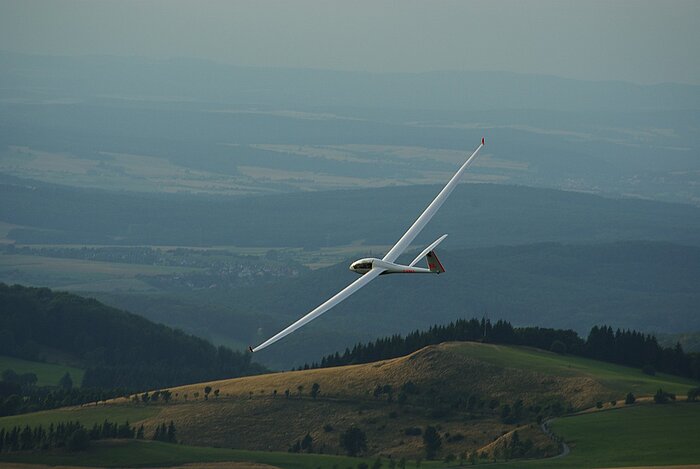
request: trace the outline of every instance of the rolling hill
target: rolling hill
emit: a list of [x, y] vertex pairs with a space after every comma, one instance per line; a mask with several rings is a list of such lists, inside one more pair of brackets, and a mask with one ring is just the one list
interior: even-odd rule
[[62, 357], [86, 369], [82, 382], [83, 386], [106, 389], [138, 389], [142, 387], [171, 385], [208, 378], [238, 376], [263, 371], [262, 367], [250, 362], [250, 355], [233, 351], [224, 347], [216, 347], [204, 340], [147, 320], [139, 316], [108, 307], [95, 300], [44, 288], [30, 288], [17, 285], [11, 286], [0, 284], [0, 353], [17, 358], [41, 361]]
[[[313, 451], [334, 454], [344, 451], [339, 446], [339, 434], [353, 425], [360, 428], [367, 434], [368, 454], [415, 458], [423, 453], [422, 437], [405, 430], [437, 425], [443, 438], [442, 456], [484, 448], [503, 435], [515, 429], [534, 442], [538, 456], [557, 454], [560, 449], [531, 425], [539, 417], [553, 416], [593, 407], [598, 402], [621, 401], [629, 390], [640, 396], [652, 394], [659, 387], [681, 395], [699, 383], [665, 375], [647, 376], [637, 370], [575, 357], [564, 356], [529, 348], [454, 342], [425, 348], [405, 357], [368, 364], [334, 368], [269, 374], [169, 388], [174, 398], [168, 403], [136, 403], [129, 399], [120, 399], [96, 406], [59, 410], [0, 419], [0, 427], [8, 427], [25, 422], [34, 423], [67, 420], [84, 420], [89, 423], [121, 415], [133, 422], [144, 423], [148, 434], [163, 421], [174, 420], [181, 443], [200, 446], [213, 446], [266, 451], [284, 451], [308, 433], [313, 439]], [[316, 398], [311, 393], [314, 382], [320, 385]], [[510, 409], [512, 419], [504, 418], [505, 406]], [[212, 388], [205, 398], [207, 385]]]

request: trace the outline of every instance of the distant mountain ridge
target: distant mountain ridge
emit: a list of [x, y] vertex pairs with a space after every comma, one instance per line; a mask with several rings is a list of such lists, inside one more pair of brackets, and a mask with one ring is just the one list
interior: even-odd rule
[[175, 102], [192, 100], [270, 106], [292, 106], [310, 108], [322, 106], [391, 108], [398, 109], [509, 109], [603, 110], [700, 109], [700, 86], [676, 84], [641, 85], [617, 81], [584, 81], [545, 75], [520, 74], [509, 72], [442, 71], [419, 73], [370, 73], [325, 70], [234, 66], [210, 61], [178, 58], [167, 60], [107, 56], [57, 57], [0, 52], [0, 83], [4, 88], [17, 89], [40, 88], [50, 86], [68, 95], [108, 97], [117, 93], [134, 97], [175, 98]]

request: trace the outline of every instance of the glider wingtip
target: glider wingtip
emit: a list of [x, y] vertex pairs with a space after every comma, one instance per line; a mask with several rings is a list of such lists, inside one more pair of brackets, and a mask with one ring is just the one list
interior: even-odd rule
[[482, 137], [481, 142], [482, 145], [485, 145], [485, 139], [486, 138]]
[[252, 346], [249, 346], [248, 348], [251, 353], [254, 353], [254, 350]]

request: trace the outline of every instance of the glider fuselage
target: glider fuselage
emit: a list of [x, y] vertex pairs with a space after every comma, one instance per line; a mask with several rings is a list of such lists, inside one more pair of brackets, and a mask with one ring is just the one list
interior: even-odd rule
[[361, 275], [365, 274], [373, 268], [385, 269], [382, 275], [393, 273], [439, 273], [439, 271], [435, 271], [425, 268], [413, 266], [407, 266], [381, 260], [377, 258], [364, 258], [355, 261], [350, 265], [349, 270]]

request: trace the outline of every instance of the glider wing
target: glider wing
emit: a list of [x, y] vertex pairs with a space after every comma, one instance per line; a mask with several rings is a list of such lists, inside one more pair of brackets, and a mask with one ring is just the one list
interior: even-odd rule
[[431, 219], [457, 185], [463, 173], [475, 158], [480, 150], [484, 145], [484, 141], [482, 138], [482, 142], [473, 153], [460, 168], [436, 197], [408, 230], [390, 250], [382, 260], [389, 262], [395, 262], [398, 257], [404, 252], [419, 233]]
[[316, 318], [347, 298], [381, 274], [386, 269], [374, 268], [363, 275], [338, 293], [322, 304], [283, 330], [251, 350], [253, 353], [263, 349], [286, 336]]

